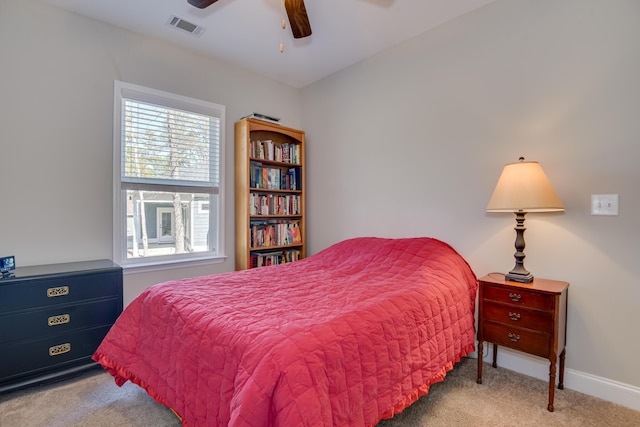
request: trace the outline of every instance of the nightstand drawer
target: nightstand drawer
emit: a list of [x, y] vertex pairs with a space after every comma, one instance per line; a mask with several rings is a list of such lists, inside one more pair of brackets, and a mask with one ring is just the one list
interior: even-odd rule
[[483, 305], [484, 320], [493, 321], [505, 324], [510, 326], [530, 329], [551, 334], [553, 333], [553, 321], [551, 312], [547, 311], [529, 309], [522, 306], [516, 306], [508, 304], [502, 304], [484, 300]]
[[485, 321], [482, 326], [483, 339], [496, 344], [535, 355], [548, 358], [550, 351], [550, 335], [530, 330], [513, 327], [504, 324]]
[[485, 286], [483, 291], [485, 300], [490, 300], [512, 304], [525, 306], [531, 308], [535, 308], [543, 310], [550, 310], [553, 308], [554, 300], [554, 296], [531, 292], [524, 289], [507, 289], [499, 287], [489, 286]]
[[34, 340], [4, 345], [3, 350], [0, 354], [0, 377], [3, 381], [11, 381], [13, 377], [22, 376], [28, 376], [73, 365], [83, 361], [88, 364], [92, 355], [110, 328], [110, 326], [102, 326], [102, 327], [77, 331], [71, 333], [52, 336]]
[[[85, 329], [97, 326], [112, 325], [120, 314], [120, 297], [115, 297], [74, 305], [59, 305], [36, 311], [27, 311], [0, 317], [0, 342], [8, 343], [27, 339], [31, 340], [50, 335], [61, 334], [79, 328]], [[15, 325], [20, 325], [19, 329]]]
[[24, 309], [70, 303], [90, 299], [120, 295], [121, 277], [118, 271], [78, 275], [71, 275], [67, 277], [49, 278], [39, 278], [26, 283], [21, 282], [0, 284], [0, 312], [5, 313]]

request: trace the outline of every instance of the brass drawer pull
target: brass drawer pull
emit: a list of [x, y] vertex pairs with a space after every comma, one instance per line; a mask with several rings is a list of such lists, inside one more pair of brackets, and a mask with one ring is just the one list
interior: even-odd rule
[[518, 313], [509, 312], [508, 314], [511, 320], [516, 321], [518, 321], [520, 319], [521, 315]]
[[48, 326], [53, 326], [65, 324], [70, 323], [70, 314], [60, 314], [62, 315], [57, 315], [49, 317], [48, 320]]
[[520, 301], [522, 297], [521, 296], [520, 294], [510, 293], [509, 292], [509, 297], [512, 301], [516, 302]]
[[62, 296], [70, 294], [69, 293], [69, 287], [67, 286], [59, 286], [61, 287], [48, 288], [47, 291], [47, 297], [51, 298], [54, 297]]
[[520, 340], [520, 336], [517, 334], [509, 333], [508, 335], [509, 339], [513, 342], [518, 342]]
[[72, 349], [70, 343], [63, 343], [65, 344], [61, 344], [53, 346], [49, 348], [49, 355], [53, 357], [54, 356], [60, 355], [68, 352]]

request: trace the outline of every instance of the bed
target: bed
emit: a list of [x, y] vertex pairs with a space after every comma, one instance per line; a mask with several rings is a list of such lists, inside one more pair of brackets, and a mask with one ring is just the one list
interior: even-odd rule
[[455, 363], [474, 349], [474, 314], [477, 279], [467, 263], [450, 245], [433, 238], [411, 238], [391, 239], [364, 237], [342, 241], [312, 256], [294, 263], [162, 283], [150, 287], [127, 306], [92, 357], [114, 376], [118, 386], [130, 381], [142, 387], [157, 401], [171, 408], [186, 426], [372, 426], [395, 415], [427, 393], [431, 384], [442, 380]]

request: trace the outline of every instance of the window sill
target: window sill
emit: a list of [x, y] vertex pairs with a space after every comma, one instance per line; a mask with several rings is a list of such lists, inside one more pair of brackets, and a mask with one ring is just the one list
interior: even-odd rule
[[187, 260], [179, 259], [155, 261], [151, 261], [143, 263], [129, 264], [119, 264], [123, 267], [123, 275], [142, 273], [181, 268], [186, 268], [205, 265], [224, 263], [228, 257], [224, 255], [219, 256], [210, 256], [198, 258], [192, 258]]

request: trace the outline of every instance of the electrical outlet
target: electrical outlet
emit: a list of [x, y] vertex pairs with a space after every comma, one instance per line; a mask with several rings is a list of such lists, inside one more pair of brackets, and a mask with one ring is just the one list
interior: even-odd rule
[[619, 214], [618, 201], [618, 194], [604, 194], [600, 195], [591, 195], [591, 215], [600, 215], [615, 216]]

